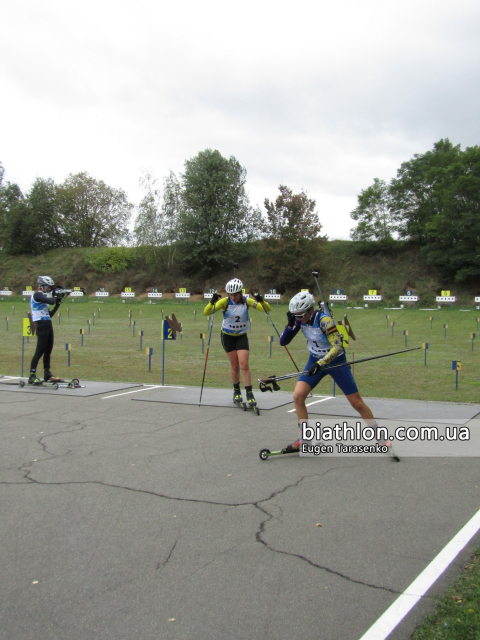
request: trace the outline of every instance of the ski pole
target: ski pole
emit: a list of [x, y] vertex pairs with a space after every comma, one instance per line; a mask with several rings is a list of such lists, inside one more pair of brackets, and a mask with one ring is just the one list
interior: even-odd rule
[[312, 271], [312, 275], [314, 278], [319, 291], [322, 302], [322, 303], [325, 315], [326, 314], [333, 320], [330, 310], [325, 299], [317, 278], [318, 278], [318, 271]]
[[206, 371], [209, 352], [210, 342], [212, 333], [213, 325], [215, 310], [215, 304], [213, 307], [212, 321], [210, 327], [209, 337], [208, 341], [207, 350], [204, 368], [202, 383], [200, 397], [199, 402], [199, 406], [201, 405], [201, 401], [203, 392], [204, 383]]
[[[268, 312], [262, 304], [262, 307], [270, 321], [280, 341], [280, 335], [270, 316]], [[299, 369], [295, 362], [286, 345], [284, 345], [284, 347], [290, 358], [292, 362], [297, 370], [299, 373]]]
[[[308, 374], [309, 373], [306, 371], [283, 375], [282, 377], [273, 375], [266, 379], [258, 379], [260, 386], [260, 390], [263, 392], [268, 391], [272, 391], [272, 389], [266, 385], [272, 384], [274, 390], [276, 391], [280, 389], [277, 383], [279, 381]], [[406, 349], [399, 351], [365, 358], [355, 361], [356, 364], [386, 357], [415, 350], [422, 349], [422, 347], [418, 347], [414, 348]], [[331, 366], [327, 366], [323, 368], [324, 371], [328, 371], [334, 369], [352, 365], [354, 361], [347, 361], [347, 362]]]

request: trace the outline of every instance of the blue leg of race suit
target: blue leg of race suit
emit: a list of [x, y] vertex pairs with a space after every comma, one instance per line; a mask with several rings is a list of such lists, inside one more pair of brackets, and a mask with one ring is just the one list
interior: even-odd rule
[[[359, 392], [351, 371], [350, 366], [346, 366], [328, 371], [328, 367], [331, 366], [344, 363], [347, 361], [345, 353], [343, 353], [326, 366], [326, 370], [320, 370], [320, 372], [313, 376], [303, 375], [299, 376], [298, 380], [304, 382], [310, 386], [312, 391], [326, 375], [330, 375], [346, 396]], [[306, 370], [318, 361], [318, 356], [311, 355], [304, 369]]]

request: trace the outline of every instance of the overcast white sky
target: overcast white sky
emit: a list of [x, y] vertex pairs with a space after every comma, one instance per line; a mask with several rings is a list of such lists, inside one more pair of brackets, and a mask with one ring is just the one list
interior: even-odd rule
[[401, 162], [430, 149], [442, 136], [463, 147], [480, 144], [480, 3], [476, 0], [342, 0], [335, 2], [304, 0], [183, 1], [61, 0], [3, 0], [0, 24], [0, 157], [8, 181], [17, 182], [26, 193], [37, 176], [62, 182], [69, 173], [85, 171], [115, 187], [124, 189], [135, 204], [140, 198], [138, 182], [142, 168], [149, 167], [157, 178], [183, 171], [185, 161], [206, 148], [218, 149], [224, 156], [235, 156], [247, 170], [247, 187], [252, 205], [263, 206], [264, 197], [275, 198], [280, 182], [296, 190], [305, 189], [316, 201], [323, 228], [330, 238], [347, 238], [354, 222], [349, 218], [359, 192], [377, 177], [390, 181]]

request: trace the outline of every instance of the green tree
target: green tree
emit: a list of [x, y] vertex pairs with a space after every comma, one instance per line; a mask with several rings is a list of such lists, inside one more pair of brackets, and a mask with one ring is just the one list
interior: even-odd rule
[[158, 181], [145, 171], [140, 180], [140, 184], [145, 193], [137, 208], [138, 213], [135, 221], [134, 236], [136, 245], [144, 247], [149, 265], [155, 265], [166, 270], [172, 266], [176, 249], [177, 229], [178, 218], [181, 208], [182, 199], [181, 184], [173, 172], [163, 181], [163, 193], [159, 186]]
[[449, 186], [451, 178], [449, 167], [458, 161], [462, 153], [459, 145], [455, 146], [447, 139], [435, 143], [432, 151], [422, 154], [415, 154], [412, 160], [403, 163], [397, 173], [397, 177], [391, 181], [390, 189], [392, 214], [400, 237], [424, 246], [428, 242], [429, 230], [428, 224], [435, 216], [441, 212], [442, 200], [442, 191]]
[[429, 263], [435, 266], [444, 278], [453, 278], [458, 282], [478, 281], [480, 277], [480, 147], [476, 146], [467, 149], [459, 155], [453, 163], [443, 170], [443, 180], [435, 185], [433, 196], [438, 203], [437, 211], [426, 224], [428, 241], [422, 249]]
[[111, 246], [129, 239], [128, 224], [132, 213], [133, 205], [128, 200], [127, 194], [123, 190], [113, 188], [83, 172], [68, 177], [65, 182], [57, 187], [58, 199], [58, 207], [60, 215], [65, 246], [88, 247]]
[[267, 218], [263, 225], [264, 238], [263, 267], [263, 275], [274, 286], [283, 291], [287, 288], [301, 287], [311, 280], [311, 273], [312, 269], [321, 270], [321, 253], [322, 245], [328, 238], [320, 236], [322, 226], [315, 208], [317, 203], [303, 191], [297, 194], [283, 184], [279, 186], [280, 194], [273, 203], [267, 197], [265, 204]]
[[246, 171], [234, 157], [225, 158], [216, 150], [207, 149], [185, 163], [185, 171], [181, 179], [181, 203], [178, 221], [178, 239], [183, 266], [189, 274], [199, 274], [205, 277], [214, 273], [220, 268], [235, 262], [235, 244], [244, 241], [248, 242], [259, 236], [260, 212], [251, 208], [245, 188]]
[[351, 218], [356, 221], [359, 221], [357, 226], [351, 233], [352, 240], [389, 242], [392, 238], [392, 234], [395, 230], [394, 222], [392, 218], [391, 205], [391, 198], [388, 185], [385, 181], [375, 178], [373, 185], [362, 191], [358, 197], [358, 205], [351, 213]]

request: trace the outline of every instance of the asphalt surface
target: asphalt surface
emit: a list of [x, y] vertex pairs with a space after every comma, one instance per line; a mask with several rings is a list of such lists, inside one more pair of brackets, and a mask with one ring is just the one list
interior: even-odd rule
[[[387, 458], [300, 458], [297, 454], [259, 460], [260, 448], [278, 449], [297, 439], [296, 419], [289, 404], [257, 414], [233, 408], [131, 401], [154, 391], [123, 390], [92, 396], [23, 393], [3, 388], [0, 394], [1, 427], [0, 474], [1, 517], [0, 522], [0, 637], [10, 640], [137, 640], [250, 639], [300, 640], [358, 640], [480, 508], [478, 458], [405, 458], [398, 464]], [[396, 640], [409, 638], [416, 624], [433, 609], [433, 597], [449, 586], [480, 539], [476, 536], [418, 605], [389, 637]], [[478, 419], [464, 422], [478, 429]]]

